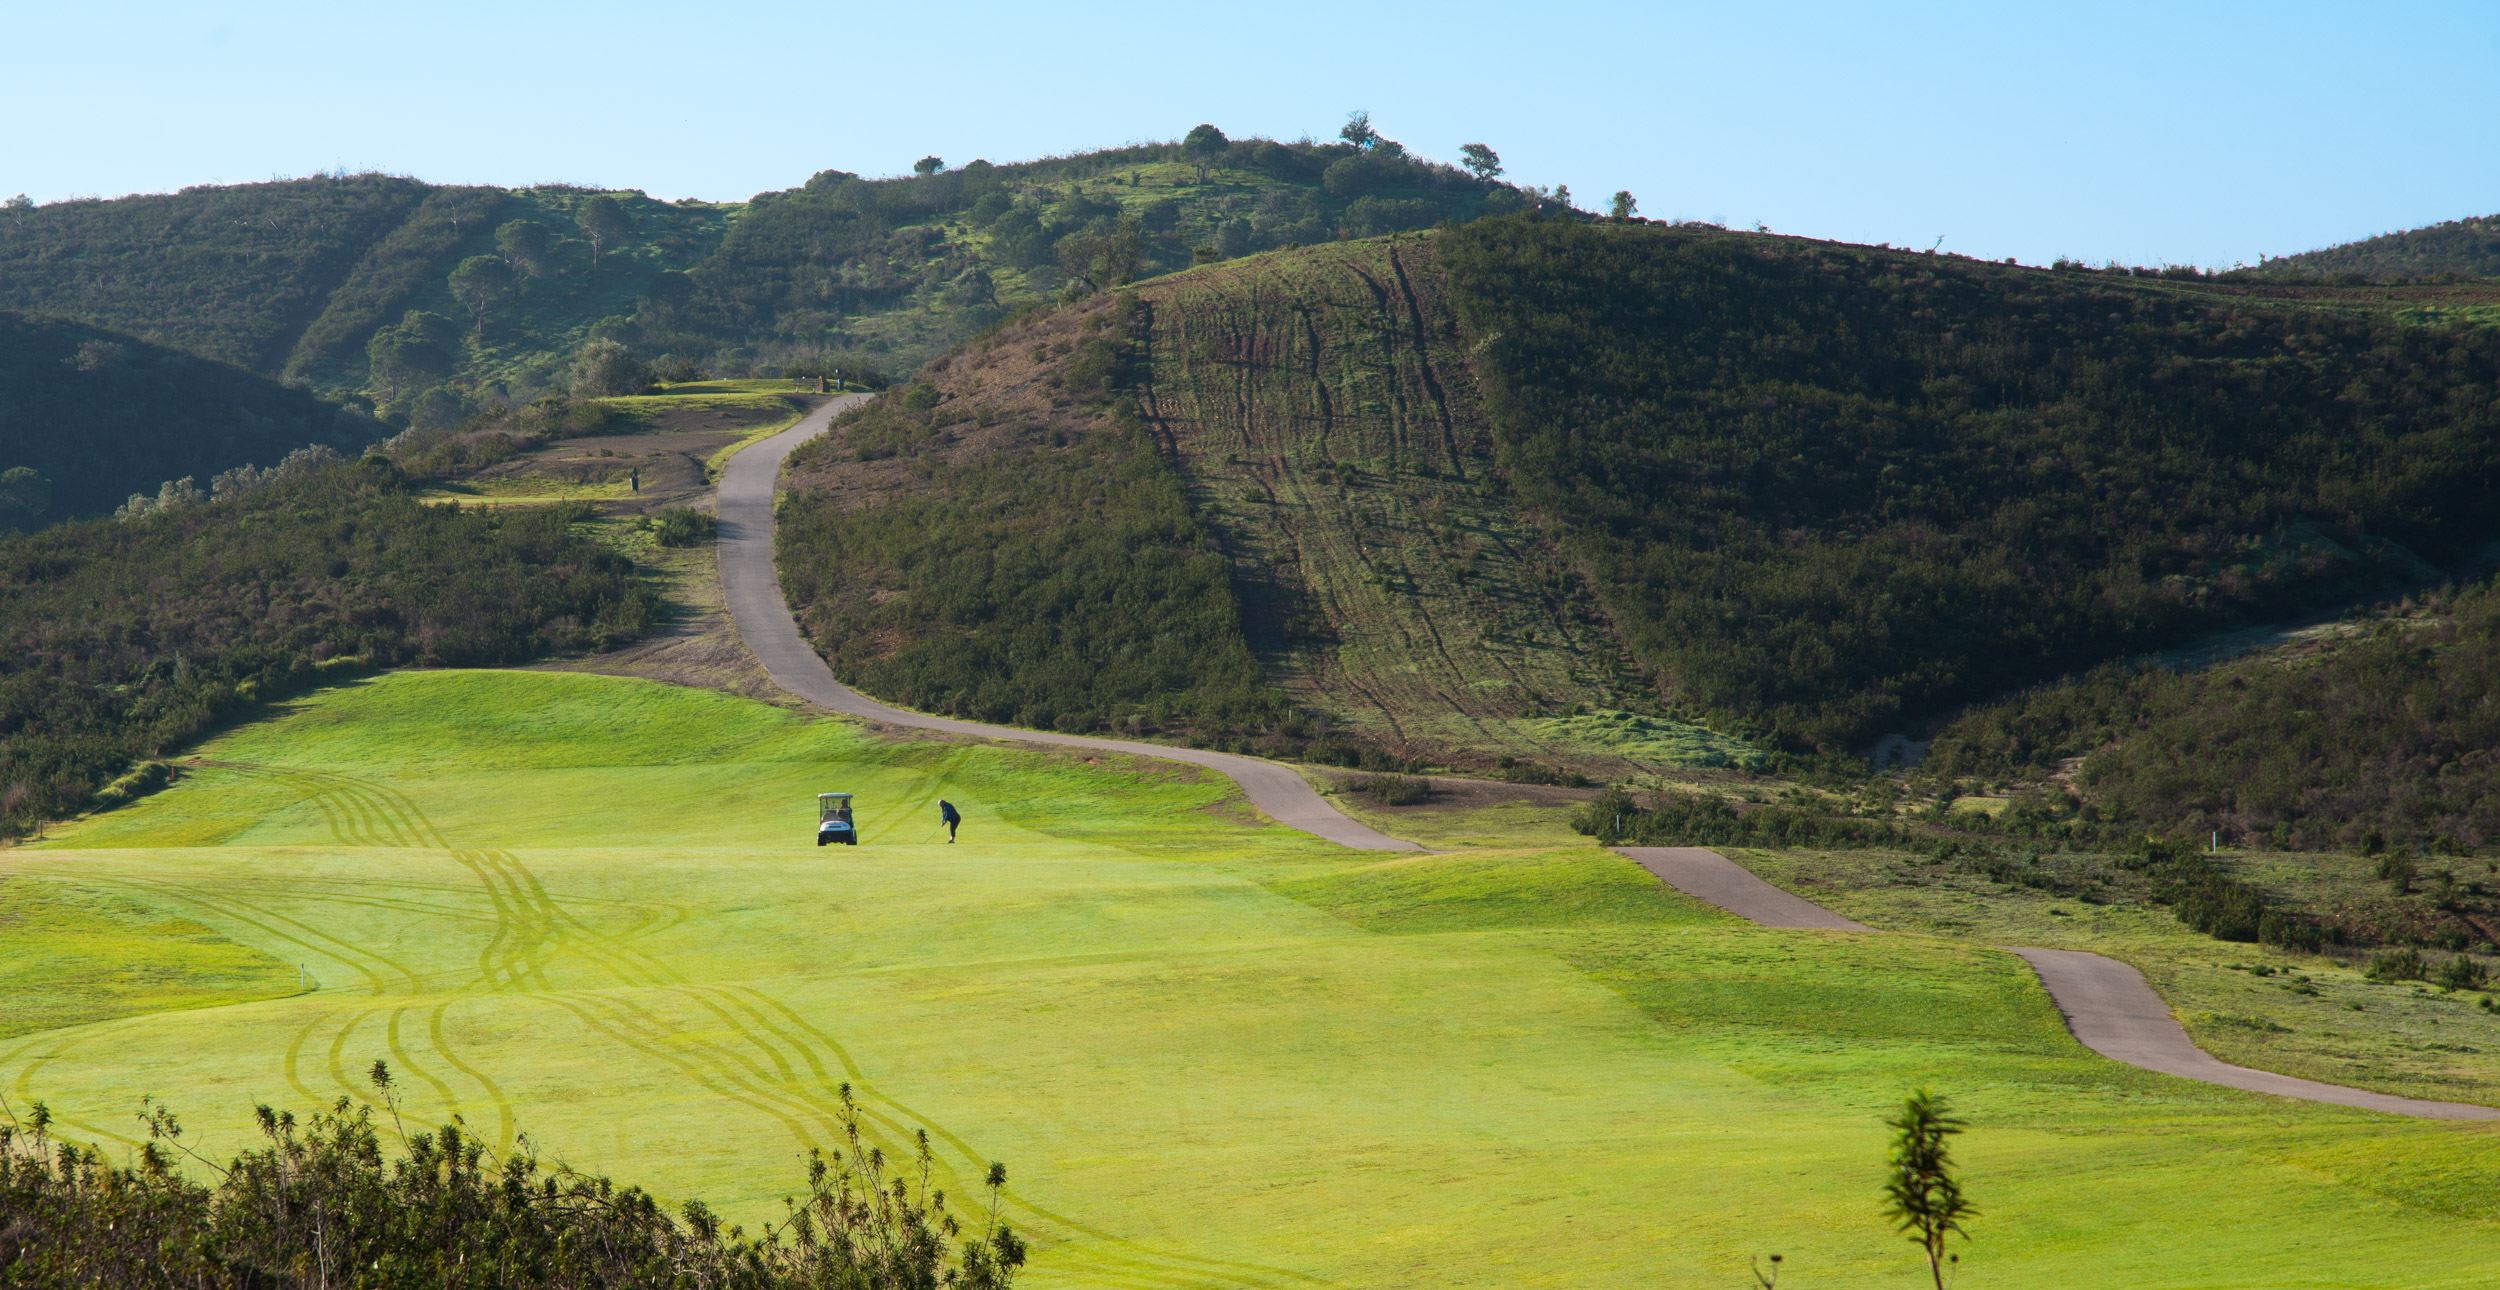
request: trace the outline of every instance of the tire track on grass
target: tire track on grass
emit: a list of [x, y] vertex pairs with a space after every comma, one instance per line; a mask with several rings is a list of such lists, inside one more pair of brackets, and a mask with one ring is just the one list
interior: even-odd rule
[[[484, 923], [492, 927], [471, 969], [427, 972], [228, 891], [213, 894], [166, 881], [131, 880], [132, 887], [185, 902], [357, 972], [371, 998], [407, 998], [451, 992], [427, 1016], [425, 1045], [438, 1060], [485, 1091], [501, 1117], [506, 1147], [513, 1137], [510, 1104], [493, 1080], [462, 1057], [442, 1028], [450, 1007], [482, 993], [520, 995], [562, 1009], [591, 1032], [678, 1073], [701, 1089], [778, 1122], [802, 1149], [841, 1141], [840, 1072], [854, 1088], [864, 1131], [891, 1159], [906, 1160], [921, 1129], [941, 1148], [932, 1170], [945, 1190], [967, 1197], [988, 1160], [963, 1138], [877, 1089], [848, 1050], [780, 1000], [750, 986], [694, 983], [634, 943], [685, 920], [687, 913], [613, 901], [582, 902], [630, 912], [623, 932], [604, 932], [548, 890], [510, 851], [454, 847], [404, 794], [345, 775], [228, 764], [229, 769], [289, 782], [304, 790], [334, 839], [348, 846], [432, 850], [448, 854], [478, 881], [474, 888], [401, 883], [391, 885], [483, 898], [485, 915], [350, 895], [356, 884], [330, 881], [321, 899], [339, 905]], [[1088, 1269], [1091, 1279], [1151, 1289], [1206, 1285], [1327, 1284], [1302, 1272], [1153, 1250], [1010, 1193], [1002, 1195], [1007, 1211], [1061, 1233], [1059, 1260]], [[370, 1090], [347, 1069], [346, 1046], [378, 1015], [388, 1010], [384, 1033], [393, 1057], [432, 1088], [451, 1116], [461, 1104], [448, 1084], [415, 1059], [413, 1037], [402, 1035], [404, 1017], [420, 1005], [386, 1003], [359, 1010], [325, 1009], [300, 1028], [286, 1055], [287, 1080], [298, 1093], [320, 1105], [303, 1068], [307, 1049], [328, 1031], [327, 1075], [347, 1095], [374, 1105]], [[629, 989], [676, 1000], [696, 1014], [689, 1019], [603, 991], [559, 988], [547, 969], [569, 954]], [[934, 798], [943, 767], [964, 754], [951, 752], [920, 798]]]
[[[571, 991], [555, 996], [588, 1027], [626, 1046], [675, 1066], [706, 1089], [772, 1116], [804, 1147], [819, 1147], [810, 1125], [835, 1142], [841, 1139], [839, 1082], [852, 1084], [863, 1121], [890, 1130], [892, 1139], [878, 1145], [896, 1159], [907, 1158], [916, 1129], [962, 1155], [963, 1170], [941, 1155], [934, 1164], [940, 1188], [964, 1196], [972, 1179], [986, 1167], [986, 1158], [958, 1135], [878, 1089], [847, 1049], [779, 1000], [749, 986], [690, 984], [663, 962], [627, 945], [610, 944], [591, 951], [606, 960], [614, 974], [641, 988], [675, 995], [696, 1004], [755, 1052], [743, 1053], [685, 1032], [656, 1026], [653, 1013], [623, 1008], [604, 996]], [[1123, 1259], [1089, 1250], [1085, 1257], [1145, 1274], [1168, 1275], [1168, 1269], [1147, 1260], [1205, 1263], [1315, 1284], [1324, 1283], [1295, 1271], [1159, 1253], [1008, 1192], [1002, 1195], [1010, 1209], [1101, 1243], [1137, 1250], [1142, 1259]], [[507, 852], [478, 852], [482, 863], [503, 866], [505, 881], [528, 884], [537, 894], [533, 904], [572, 924], [580, 940], [594, 944], [610, 940], [548, 899], [532, 874]], [[689, 1045], [712, 1060], [708, 1070], [692, 1061], [682, 1046]], [[823, 1059], [828, 1053], [847, 1079], [838, 1082]], [[782, 1014], [790, 1030], [772, 1021], [766, 1010]], [[815, 1044], [790, 1032], [803, 1031]]]

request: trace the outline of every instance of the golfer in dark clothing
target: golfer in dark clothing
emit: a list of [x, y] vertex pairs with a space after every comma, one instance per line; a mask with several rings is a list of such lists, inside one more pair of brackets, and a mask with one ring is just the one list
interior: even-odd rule
[[949, 844], [955, 842], [956, 829], [961, 822], [961, 817], [957, 809], [949, 802], [941, 800], [939, 804], [942, 822], [947, 831]]

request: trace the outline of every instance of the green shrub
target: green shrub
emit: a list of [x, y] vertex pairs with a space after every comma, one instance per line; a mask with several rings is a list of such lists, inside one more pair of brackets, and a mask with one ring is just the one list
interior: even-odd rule
[[[971, 719], [1058, 730], [1177, 728], [1215, 732], [1268, 728], [1289, 716], [1289, 702], [1267, 682], [1243, 630], [1229, 562], [1187, 503], [1180, 481], [1141, 426], [1116, 423], [1075, 437], [1046, 436], [934, 475], [930, 488], [847, 509], [816, 493], [792, 493], [778, 537], [782, 580], [797, 615], [841, 678], [881, 698]], [[933, 432], [930, 413], [882, 399], [845, 426], [842, 444], [823, 439], [793, 455], [794, 470], [849, 443], [915, 443]]]
[[1584, 774], [1530, 761], [1514, 760], [1504, 756], [1497, 764], [1497, 775], [1503, 782], [1570, 787], [1586, 787], [1591, 783]]
[[1641, 807], [1629, 793], [1617, 787], [1583, 805], [1571, 819], [1573, 830], [1612, 845], [1762, 846], [1844, 848], [1903, 845], [1908, 839], [1897, 827], [1886, 823], [1826, 816], [1784, 807], [1764, 806], [1741, 812], [1724, 798], [1677, 792], [1660, 793], [1654, 807]]
[[143, 762], [96, 791], [92, 797], [97, 810], [110, 810], [162, 789], [171, 781], [169, 767], [164, 762], [151, 760]]
[[1403, 806], [1416, 804], [1426, 800], [1431, 790], [1430, 780], [1424, 778], [1399, 775], [1356, 776], [1347, 782], [1347, 790], [1372, 797], [1385, 806]]
[[669, 506], [663, 508], [652, 521], [653, 538], [660, 546], [680, 548], [693, 546], [712, 539], [717, 531], [717, 520], [712, 514], [685, 506]]
[[2440, 966], [2435, 977], [2437, 983], [2450, 990], [2482, 989], [2488, 984], [2490, 975], [2486, 967], [2475, 959], [2460, 954], [2449, 959]]
[[2427, 979], [2428, 970], [2425, 960], [2417, 949], [2403, 948], [2374, 954], [2369, 961], [2365, 974], [2370, 980], [2384, 982]]
[[[310, 1285], [632, 1288], [737, 1286], [750, 1290], [929, 1290], [1008, 1290], [1025, 1260], [1025, 1243], [995, 1216], [1006, 1169], [993, 1163], [970, 1210], [958, 1213], [926, 1185], [933, 1162], [924, 1132], [914, 1158], [887, 1158], [867, 1141], [846, 1083], [834, 1149], [814, 1152], [789, 1216], [754, 1238], [728, 1230], [700, 1200], [687, 1200], [674, 1217], [648, 1192], [558, 1167], [547, 1171], [529, 1146], [498, 1156], [456, 1124], [405, 1138], [389, 1073], [377, 1060], [371, 1074], [390, 1114], [387, 1126], [346, 1099], [300, 1123], [294, 1114], [257, 1106], [262, 1142], [221, 1165], [188, 1146], [175, 1116], [143, 1101], [150, 1137], [119, 1167], [97, 1150], [52, 1138], [53, 1117], [42, 1101], [0, 1122], [0, 1257], [12, 1286], [216, 1287], [220, 1290]], [[214, 1181], [198, 1182], [179, 1166], [184, 1155], [212, 1168]]]

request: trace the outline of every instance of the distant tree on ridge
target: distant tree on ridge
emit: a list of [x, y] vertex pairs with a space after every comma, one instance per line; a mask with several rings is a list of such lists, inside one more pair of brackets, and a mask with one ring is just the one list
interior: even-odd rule
[[576, 214], [577, 226], [592, 246], [594, 269], [605, 246], [622, 239], [630, 230], [630, 221], [621, 204], [612, 196], [602, 193], [593, 196], [582, 203]]

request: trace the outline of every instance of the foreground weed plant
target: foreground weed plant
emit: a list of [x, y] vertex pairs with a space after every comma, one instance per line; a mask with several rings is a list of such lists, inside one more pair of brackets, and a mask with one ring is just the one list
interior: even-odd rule
[[[810, 1159], [806, 1201], [786, 1201], [789, 1217], [752, 1239], [695, 1199], [674, 1218], [647, 1192], [563, 1169], [545, 1173], [529, 1148], [500, 1157], [456, 1123], [408, 1137], [389, 1069], [378, 1060], [370, 1071], [403, 1153], [386, 1161], [372, 1107], [341, 1100], [301, 1124], [291, 1112], [255, 1108], [265, 1145], [219, 1165], [185, 1145], [177, 1117], [151, 1100], [139, 1115], [150, 1135], [129, 1167], [113, 1168], [97, 1151], [53, 1138], [51, 1112], [39, 1101], [22, 1120], [11, 1109], [0, 1136], [0, 1283], [33, 1287], [701, 1287], [1007, 1290], [1025, 1259], [1024, 1243], [996, 1217], [1006, 1169], [993, 1163], [985, 1180], [990, 1202], [974, 1240], [930, 1183], [932, 1156], [924, 1131], [914, 1167], [896, 1165], [863, 1140], [850, 1088], [842, 1087], [845, 1145]], [[217, 1179], [204, 1185], [177, 1171], [179, 1153]]]
[[1945, 1290], [1947, 1266], [1958, 1264], [1958, 1256], [1945, 1253], [1947, 1235], [1958, 1233], [1969, 1239], [1961, 1220], [1978, 1216], [1954, 1175], [1947, 1139], [1964, 1131], [1967, 1123], [1951, 1113], [1947, 1100], [1921, 1088], [1906, 1099], [1900, 1115], [1886, 1122], [1896, 1133], [1890, 1159], [1890, 1176], [1885, 1187], [1885, 1214], [1920, 1247], [1928, 1260], [1935, 1290]]

